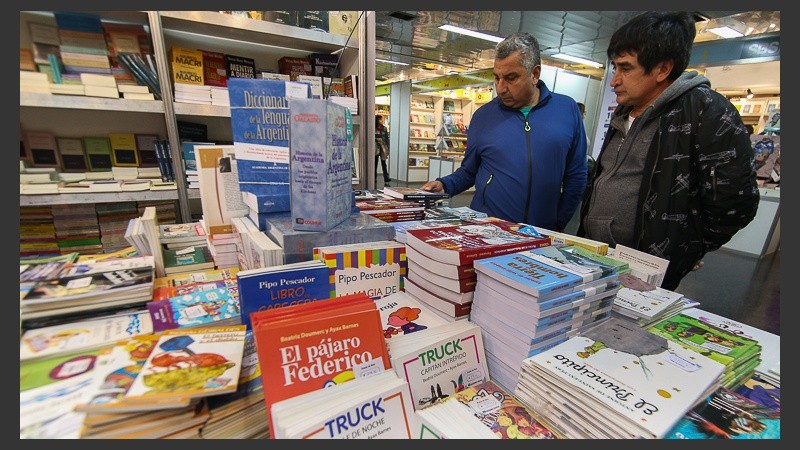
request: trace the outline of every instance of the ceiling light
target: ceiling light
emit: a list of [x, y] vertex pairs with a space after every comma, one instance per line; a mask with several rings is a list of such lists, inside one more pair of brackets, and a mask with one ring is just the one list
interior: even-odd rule
[[461, 34], [485, 40], [493, 42], [498, 43], [504, 40], [504, 37], [499, 37], [463, 28], [450, 25], [443, 25], [438, 28], [443, 30]]
[[747, 92], [747, 96], [746, 94], [747, 99], [749, 99], [753, 98], [754, 94], [749, 87], [746, 92]]
[[410, 64], [402, 62], [382, 59], [376, 58], [375, 60], [376, 62], [380, 62], [392, 64], [401, 65], [406, 66]]
[[561, 53], [558, 53], [551, 56], [554, 58], [559, 59], [576, 63], [587, 65], [592, 67], [599, 68], [603, 67], [603, 64], [589, 59], [583, 58]]
[[717, 35], [723, 38], [734, 38], [743, 36], [743, 33], [735, 29], [728, 26], [719, 27], [713, 28], [706, 30]]

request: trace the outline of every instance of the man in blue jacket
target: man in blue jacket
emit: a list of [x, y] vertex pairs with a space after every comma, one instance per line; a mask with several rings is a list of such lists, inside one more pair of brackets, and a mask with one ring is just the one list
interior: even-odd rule
[[587, 180], [586, 148], [587, 142], [581, 114], [576, 103], [571, 97], [551, 92], [540, 78], [541, 62], [539, 45], [536, 39], [528, 33], [515, 33], [497, 44], [493, 69], [496, 97], [475, 112], [469, 125], [467, 147], [464, 160], [459, 168], [450, 175], [425, 183], [422, 189], [456, 195], [474, 185], [476, 189], [470, 207], [494, 217], [533, 225], [556, 231], [563, 230], [580, 203]]

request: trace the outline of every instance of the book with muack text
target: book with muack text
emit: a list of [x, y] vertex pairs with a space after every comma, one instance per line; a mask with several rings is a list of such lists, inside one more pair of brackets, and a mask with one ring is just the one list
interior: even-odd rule
[[[306, 84], [297, 82], [244, 78], [234, 78], [229, 72], [228, 87], [231, 116], [231, 126], [240, 186], [241, 191], [249, 191], [257, 185], [270, 185], [271, 194], [283, 194], [288, 198], [290, 194], [289, 179], [289, 169], [290, 157], [289, 152], [290, 98], [310, 98], [310, 87]], [[265, 187], [261, 187], [263, 195]]]
[[329, 280], [331, 297], [361, 292], [365, 293], [375, 300], [403, 291], [407, 267], [407, 262], [405, 252], [405, 246], [395, 241], [376, 241], [371, 242], [318, 247], [314, 248], [314, 258], [322, 261], [329, 269]]
[[350, 114], [345, 108], [325, 100], [313, 99], [293, 99], [290, 103], [290, 171], [291, 209], [293, 228], [299, 231], [327, 231], [349, 218], [352, 206], [352, 138]]

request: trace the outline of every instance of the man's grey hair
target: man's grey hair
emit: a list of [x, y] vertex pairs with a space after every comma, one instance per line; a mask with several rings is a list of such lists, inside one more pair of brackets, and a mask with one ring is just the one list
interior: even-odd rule
[[520, 52], [520, 62], [522, 66], [526, 68], [528, 74], [532, 74], [533, 68], [541, 63], [540, 49], [537, 39], [530, 34], [525, 32], [519, 32], [510, 35], [496, 45], [495, 52], [495, 59], [504, 59], [516, 52]]

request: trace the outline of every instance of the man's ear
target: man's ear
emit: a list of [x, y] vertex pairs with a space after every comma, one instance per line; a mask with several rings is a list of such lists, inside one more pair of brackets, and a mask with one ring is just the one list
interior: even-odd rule
[[657, 70], [657, 81], [662, 82], [666, 80], [669, 76], [674, 66], [674, 60], [667, 60], [659, 63], [655, 69]]

